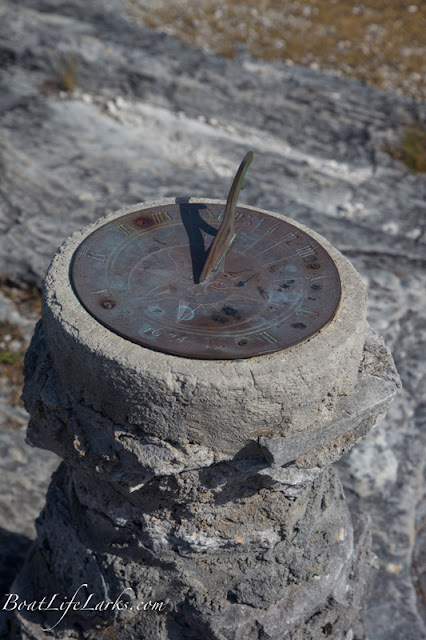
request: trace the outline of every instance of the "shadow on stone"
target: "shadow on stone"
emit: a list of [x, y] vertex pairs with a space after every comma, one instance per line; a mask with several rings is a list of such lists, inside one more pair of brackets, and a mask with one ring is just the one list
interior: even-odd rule
[[12, 583], [16, 575], [23, 565], [28, 549], [32, 541], [26, 536], [0, 527], [0, 604], [3, 600], [4, 596]]

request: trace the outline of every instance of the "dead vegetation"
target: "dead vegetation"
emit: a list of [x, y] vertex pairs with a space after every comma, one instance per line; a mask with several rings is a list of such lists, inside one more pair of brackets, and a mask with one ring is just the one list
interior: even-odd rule
[[48, 95], [51, 94], [55, 95], [61, 92], [65, 92], [71, 95], [78, 87], [80, 75], [80, 66], [72, 52], [67, 54], [61, 54], [56, 57], [53, 63], [53, 72], [52, 77], [46, 80], [39, 85], [39, 89], [44, 93]]
[[15, 406], [20, 403], [20, 394], [23, 383], [23, 379], [22, 370], [25, 350], [26, 348], [25, 342], [19, 326], [3, 320], [0, 324], [0, 378], [6, 379], [7, 386], [10, 390], [10, 403]]
[[[24, 335], [21, 326], [9, 320], [2, 320], [0, 324], [0, 382], [9, 392], [9, 401], [12, 406], [22, 405], [20, 398], [24, 381], [22, 371], [25, 352], [28, 346], [28, 340]], [[4, 279], [0, 278], [0, 289], [3, 295], [10, 299], [22, 314], [36, 322], [40, 314], [41, 308], [41, 293], [35, 286], [17, 287]]]
[[179, 38], [185, 42], [232, 58], [243, 48], [256, 58], [296, 63], [353, 78], [377, 87], [394, 91], [422, 100], [426, 99], [425, 77], [426, 73], [426, 6], [425, 2], [409, 3], [404, 0], [367, 0], [361, 3], [354, 3], [349, 0], [309, 0], [302, 2], [274, 0], [175, 0], [131, 0], [134, 16], [151, 28], [162, 30]]
[[393, 145], [387, 145], [385, 149], [392, 157], [406, 165], [413, 173], [417, 173], [421, 172], [426, 173], [426, 129], [418, 122], [413, 122], [407, 126], [403, 135], [399, 141]]

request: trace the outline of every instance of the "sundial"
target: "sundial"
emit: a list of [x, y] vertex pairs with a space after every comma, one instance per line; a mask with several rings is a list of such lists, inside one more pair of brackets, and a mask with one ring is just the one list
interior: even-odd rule
[[155, 350], [175, 355], [203, 359], [244, 359], [277, 351], [307, 340], [325, 328], [334, 317], [340, 303], [341, 287], [337, 267], [327, 251], [308, 233], [287, 221], [264, 211], [237, 205], [237, 200], [253, 155], [250, 151], [241, 163], [231, 187], [226, 204], [180, 200], [131, 212], [106, 223], [84, 239], [75, 252], [72, 263], [72, 284], [79, 301], [97, 321], [125, 339]]

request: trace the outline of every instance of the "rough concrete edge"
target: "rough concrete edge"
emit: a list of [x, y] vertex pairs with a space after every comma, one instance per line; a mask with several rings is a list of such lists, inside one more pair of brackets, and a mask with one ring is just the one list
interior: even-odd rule
[[[358, 375], [358, 383], [350, 396], [342, 396], [337, 405], [337, 413], [330, 422], [323, 419], [314, 429], [305, 429], [296, 434], [285, 437], [277, 436], [272, 438], [261, 436], [253, 441], [261, 444], [257, 454], [252, 451], [252, 457], [233, 458], [233, 452], [223, 453], [220, 459], [212, 449], [181, 445], [177, 449], [167, 441], [149, 434], [138, 433], [137, 437], [142, 446], [147, 443], [152, 460], [135, 460], [135, 466], [125, 483], [118, 468], [113, 475], [109, 465], [104, 470], [101, 459], [92, 454], [84, 467], [85, 472], [112, 483], [123, 490], [133, 492], [151, 480], [154, 476], [169, 475], [208, 467], [223, 460], [239, 471], [271, 476], [271, 480], [293, 488], [289, 491], [294, 491], [315, 478], [321, 467], [335, 459], [333, 445], [340, 436], [347, 434], [351, 442], [344, 442], [345, 447], [351, 446], [380, 420], [397, 391], [400, 384], [390, 353], [378, 335], [368, 328], [366, 334], [363, 362]], [[63, 390], [52, 366], [43, 335], [43, 329], [40, 322], [34, 338], [36, 362], [28, 363], [34, 374], [42, 376], [28, 387], [28, 378], [23, 396], [30, 413], [37, 412], [40, 403], [46, 426], [34, 428], [30, 419], [27, 438], [28, 444], [52, 450], [77, 469], [82, 467], [81, 448], [73, 446], [73, 437], [85, 428], [87, 408], [79, 416], [79, 404], [71, 401], [68, 393]], [[71, 407], [77, 422], [64, 421]], [[52, 398], [44, 399], [43, 394], [53, 383]], [[131, 437], [131, 425], [122, 425], [121, 431]], [[66, 428], [59, 430], [60, 437], [57, 441], [58, 421]], [[92, 422], [98, 414], [91, 408]], [[82, 427], [75, 430], [79, 420], [83, 420]], [[68, 439], [68, 447], [64, 443], [65, 433]], [[337, 457], [343, 454], [337, 446]], [[50, 412], [54, 423], [50, 426]], [[105, 417], [99, 416], [100, 421], [106, 421]], [[133, 451], [125, 447], [128, 455]], [[42, 392], [36, 391], [42, 384]], [[312, 450], [312, 455], [303, 459]], [[49, 383], [44, 380], [47, 374]], [[107, 428], [104, 435], [110, 434]], [[30, 351], [27, 358], [31, 360]]]
[[[309, 233], [332, 257], [338, 269], [342, 285], [342, 298], [333, 321], [313, 337], [297, 345], [277, 352], [243, 360], [204, 360], [180, 357], [155, 351], [130, 342], [103, 327], [81, 305], [70, 286], [69, 275], [71, 260], [75, 250], [86, 236], [109, 221], [145, 208], [176, 203], [174, 197], [127, 207], [104, 217], [68, 238], [53, 258], [46, 276], [43, 296], [42, 319], [53, 365], [64, 388], [94, 406], [103, 405], [103, 411], [117, 421], [123, 413], [134, 425], [143, 422], [145, 431], [153, 435], [160, 435], [178, 444], [191, 443], [210, 446], [219, 457], [233, 449], [235, 454], [253, 436], [296, 431], [321, 419], [320, 410], [330, 418], [337, 396], [351, 393], [355, 385], [364, 343], [366, 304], [365, 285], [349, 261], [318, 234], [279, 214], [265, 212]], [[106, 379], [114, 382], [114, 401], [105, 406], [105, 387], [98, 382]], [[238, 426], [221, 415], [224, 393], [227, 397], [227, 415], [240, 416]], [[225, 205], [224, 201], [194, 198], [185, 201]], [[147, 398], [151, 408], [147, 413], [140, 398]], [[324, 402], [330, 394], [334, 398], [331, 403]], [[171, 393], [173, 397], [173, 407], [167, 400]], [[191, 420], [186, 408], [191, 405]], [[242, 405], [243, 394], [246, 402]]]
[[[46, 284], [44, 291], [42, 317], [45, 325], [57, 324], [64, 305], [76, 306], [80, 324], [78, 330], [70, 324], [66, 324], [65, 330], [78, 339], [82, 339], [86, 330], [90, 333], [94, 325], [103, 338], [94, 345], [101, 357], [103, 356], [102, 346], [109, 347], [112, 333], [102, 326], [81, 306], [70, 287], [67, 296], [58, 297], [56, 288], [51, 289], [56, 277], [62, 276], [68, 277], [68, 267], [73, 253], [85, 237], [100, 227], [120, 216], [156, 206], [174, 204], [178, 198], [165, 198], [160, 200], [132, 205], [109, 214], [71, 235], [61, 246], [53, 258], [47, 271]], [[119, 342], [120, 348], [114, 358], [123, 361], [126, 367], [140, 368], [141, 362], [146, 362], [153, 374], [160, 374], [165, 370], [185, 374], [196, 364], [199, 384], [211, 384], [211, 369], [220, 370], [225, 362], [229, 369], [233, 368], [235, 373], [241, 373], [248, 364], [255, 375], [270, 372], [274, 361], [281, 360], [282, 351], [237, 361], [189, 359], [154, 351], [132, 343], [129, 349], [129, 342], [116, 334], [112, 334]], [[338, 269], [342, 285], [342, 298], [333, 322], [307, 341], [284, 350], [289, 360], [302, 349], [317, 350], [317, 342], [327, 339], [336, 326], [345, 322], [347, 313], [352, 313], [353, 334], [357, 333], [357, 327], [364, 329], [365, 319], [363, 307], [366, 303], [366, 287], [350, 262], [322, 236], [305, 226], [280, 214], [271, 212], [244, 204], [244, 208], [261, 212], [286, 221], [312, 236], [330, 255], [335, 262]], [[197, 202], [226, 205], [226, 201], [203, 198], [189, 198], [187, 202]], [[357, 281], [349, 286], [341, 274], [346, 270]], [[134, 351], [143, 352], [143, 357], [135, 358]], [[358, 350], [361, 358], [362, 345]], [[151, 357], [155, 352], [155, 360]], [[64, 272], [64, 258], [66, 263]]]
[[342, 396], [337, 404], [335, 414], [332, 420], [312, 430], [284, 437], [259, 437], [259, 443], [264, 454], [271, 467], [278, 471], [281, 467], [302, 457], [307, 453], [328, 445], [340, 436], [344, 435], [351, 431], [356, 431], [360, 424], [371, 416], [376, 416], [375, 426], [384, 416], [386, 411], [401, 387], [401, 382], [391, 354], [381, 337], [367, 323], [366, 327], [363, 359], [361, 364], [357, 383], [352, 393], [348, 396]]

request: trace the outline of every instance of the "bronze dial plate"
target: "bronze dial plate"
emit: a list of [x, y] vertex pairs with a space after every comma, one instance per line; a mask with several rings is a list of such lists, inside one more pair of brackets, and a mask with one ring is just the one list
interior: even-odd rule
[[331, 257], [311, 236], [285, 221], [259, 211], [237, 206], [235, 218], [235, 239], [219, 269], [200, 283], [200, 275], [210, 246], [224, 212], [224, 205], [200, 203], [167, 204], [127, 214], [104, 225], [87, 237], [76, 250], [72, 265], [72, 282], [76, 295], [89, 313], [110, 330], [131, 341], [152, 349], [181, 356], [205, 359], [242, 359], [269, 353], [292, 346], [315, 335], [331, 321], [339, 305], [341, 289], [338, 271]]

